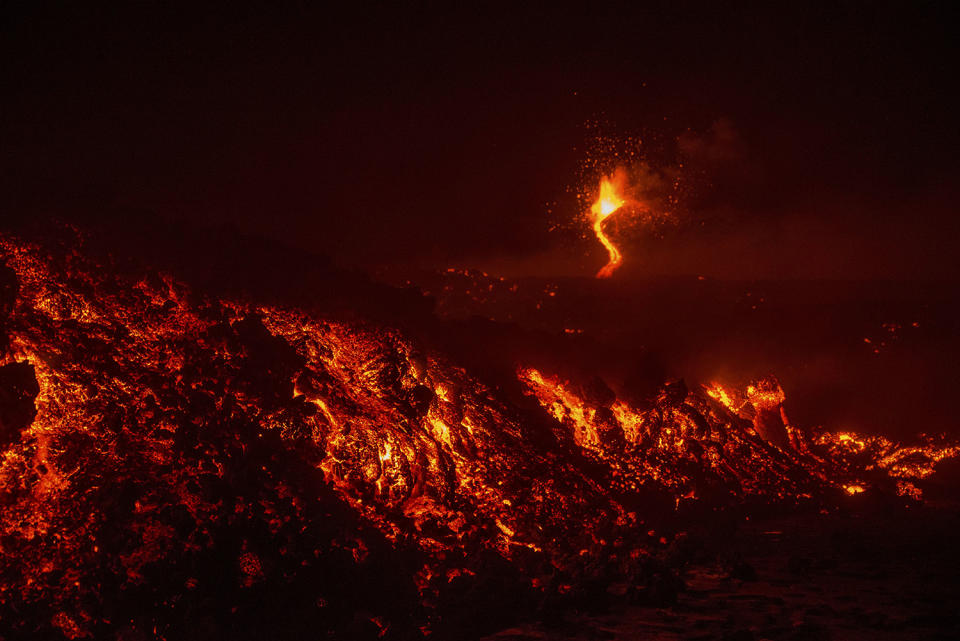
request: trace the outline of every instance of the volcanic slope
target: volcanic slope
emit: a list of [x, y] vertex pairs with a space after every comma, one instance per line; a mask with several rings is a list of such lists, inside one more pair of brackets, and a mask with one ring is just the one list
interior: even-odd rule
[[[518, 611], [603, 590], [612, 579], [670, 585], [669, 549], [681, 535], [671, 519], [685, 510], [710, 511], [747, 502], [830, 504], [849, 478], [881, 486], [892, 478], [871, 449], [791, 431], [791, 443], [772, 444], [761, 436], [762, 421], [711, 397], [669, 384], [649, 407], [634, 407], [525, 367], [517, 375], [543, 408], [519, 407], [439, 354], [382, 324], [329, 317], [318, 311], [203, 296], [169, 276], [146, 271], [137, 275], [85, 256], [71, 244], [42, 245], [2, 236], [4, 365], [0, 369], [0, 501], [0, 618], [3, 638], [264, 638], [299, 638], [308, 633], [337, 638], [446, 638], [464, 630], [493, 629]], [[912, 449], [900, 472], [925, 471], [953, 450]]]

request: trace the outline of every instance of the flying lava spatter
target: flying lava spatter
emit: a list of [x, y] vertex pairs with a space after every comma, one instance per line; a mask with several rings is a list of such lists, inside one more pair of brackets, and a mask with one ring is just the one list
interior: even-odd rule
[[609, 253], [608, 263], [602, 267], [595, 277], [599, 278], [608, 278], [619, 267], [623, 260], [621, 252], [607, 236], [603, 230], [603, 222], [620, 209], [628, 201], [621, 195], [624, 176], [623, 171], [618, 171], [609, 177], [603, 177], [600, 183], [599, 195], [595, 203], [591, 207], [594, 234]]

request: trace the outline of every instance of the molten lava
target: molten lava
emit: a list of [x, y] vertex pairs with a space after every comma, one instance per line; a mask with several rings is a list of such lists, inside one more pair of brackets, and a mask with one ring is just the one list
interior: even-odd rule
[[627, 201], [622, 195], [625, 174], [621, 169], [609, 177], [603, 177], [600, 183], [598, 198], [591, 208], [594, 232], [601, 243], [606, 249], [609, 255], [608, 263], [596, 274], [597, 278], [609, 278], [622, 262], [622, 254], [605, 233], [603, 229], [603, 223], [613, 214], [622, 208]]
[[[644, 403], [623, 400], [599, 379], [585, 386], [527, 366], [517, 372], [520, 386], [538, 402], [522, 403], [395, 329], [313, 311], [203, 296], [169, 276], [119, 273], [61, 244], [51, 248], [0, 235], [0, 253], [10, 269], [0, 270], [0, 618], [10, 638], [195, 638], [196, 621], [219, 626], [208, 638], [275, 638], [276, 612], [286, 612], [287, 638], [414, 638], [422, 630], [457, 639], [450, 616], [486, 616], [526, 595], [562, 595], [613, 581], [660, 581], [671, 572], [663, 560], [684, 507], [704, 506], [704, 513], [749, 503], [808, 504], [825, 509], [848, 496], [886, 486], [913, 501], [938, 462], [960, 451], [932, 440], [910, 447], [851, 433], [806, 433], [786, 423], [783, 389], [771, 378], [741, 391], [714, 386], [706, 395], [669, 382]], [[596, 208], [605, 219], [626, 201], [608, 180]], [[478, 608], [475, 600], [480, 594], [503, 600], [497, 607]], [[790, 440], [768, 440], [764, 432], [786, 431]]]
[[960, 455], [960, 447], [928, 438], [922, 445], [904, 446], [879, 437], [801, 430], [789, 424], [783, 406], [786, 394], [773, 376], [759, 380], [740, 391], [731, 391], [715, 383], [705, 388], [706, 398], [689, 392], [682, 382], [665, 385], [651, 406], [641, 408], [618, 398], [609, 390], [597, 389], [599, 382], [583, 389], [533, 368], [522, 368], [517, 374], [529, 392], [559, 424], [558, 438], [571, 438], [585, 455], [610, 467], [610, 489], [629, 492], [654, 487], [670, 493], [677, 502], [710, 493], [716, 501], [718, 491], [743, 498], [760, 496], [771, 502], [823, 498], [825, 492], [838, 489], [850, 494], [864, 493], [868, 487], [891, 485], [900, 496], [917, 499], [922, 495], [914, 483], [931, 475], [939, 461]]

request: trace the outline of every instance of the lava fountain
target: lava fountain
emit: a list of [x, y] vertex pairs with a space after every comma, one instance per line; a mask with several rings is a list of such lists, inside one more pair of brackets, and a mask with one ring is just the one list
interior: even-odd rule
[[620, 209], [628, 201], [621, 195], [625, 176], [621, 169], [611, 176], [601, 178], [598, 198], [591, 208], [593, 223], [593, 229], [598, 239], [608, 252], [609, 256], [608, 263], [596, 274], [597, 278], [608, 278], [619, 267], [623, 259], [621, 253], [605, 233], [603, 229], [603, 222]]

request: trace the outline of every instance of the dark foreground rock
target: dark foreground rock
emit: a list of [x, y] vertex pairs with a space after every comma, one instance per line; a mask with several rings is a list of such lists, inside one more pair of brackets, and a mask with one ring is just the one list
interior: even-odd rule
[[[665, 607], [640, 607], [624, 602], [601, 615], [569, 610], [552, 621], [518, 626], [487, 637], [485, 641], [648, 639], [652, 641], [755, 641], [846, 641], [943, 640], [960, 638], [960, 593], [957, 589], [960, 554], [953, 539], [960, 526], [960, 510], [955, 504], [896, 512], [860, 511], [839, 515], [793, 517], [744, 523], [738, 535], [718, 548], [717, 561], [689, 565], [684, 574], [686, 587], [674, 605]], [[755, 570], [755, 578], [742, 571], [747, 565]]]

